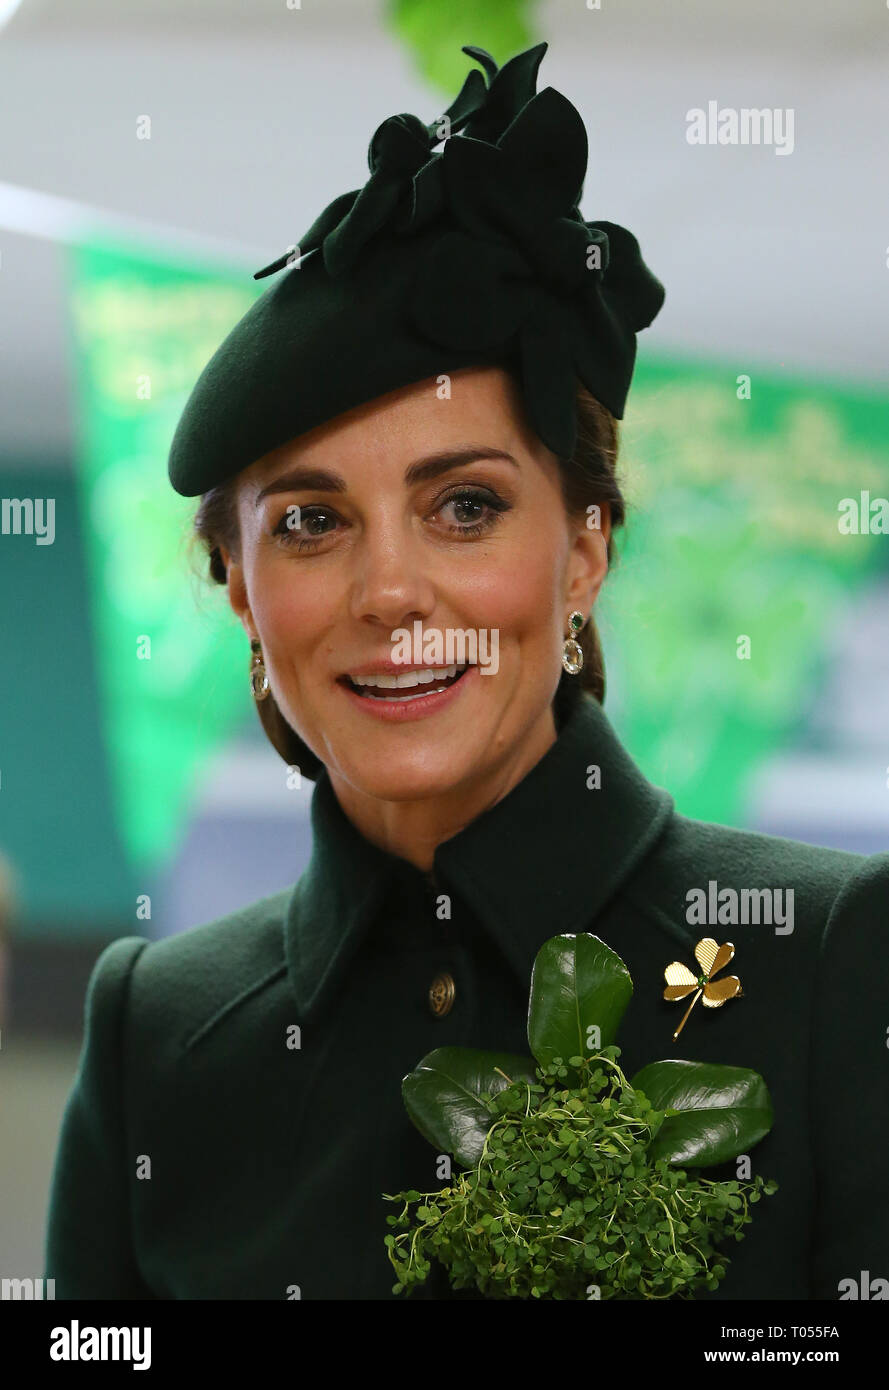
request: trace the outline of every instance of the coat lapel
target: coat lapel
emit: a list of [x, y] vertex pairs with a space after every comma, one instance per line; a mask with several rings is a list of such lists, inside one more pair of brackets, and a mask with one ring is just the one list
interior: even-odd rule
[[547, 754], [506, 797], [435, 851], [436, 879], [452, 884], [499, 945], [526, 991], [529, 985], [531, 963], [542, 942], [555, 934], [583, 932], [615, 900], [663, 831], [673, 811], [672, 797], [643, 776], [619, 741], [601, 706], [592, 697], [582, 697]]
[[[623, 747], [601, 706], [592, 697], [583, 695], [547, 753], [507, 795], [436, 850], [431, 877], [366, 841], [341, 809], [326, 772], [317, 779], [311, 806], [313, 849], [311, 861], [291, 897], [285, 921], [285, 950], [291, 983], [304, 1017], [323, 1007], [390, 895], [408, 886], [451, 896], [466, 907], [497, 945], [523, 990], [529, 987], [531, 964], [538, 948], [551, 935], [584, 931], [632, 884], [633, 873], [663, 833], [674, 812], [672, 796], [648, 781]], [[694, 940], [688, 929], [650, 908], [647, 916], [665, 931], [665, 957], [679, 945], [689, 950]]]

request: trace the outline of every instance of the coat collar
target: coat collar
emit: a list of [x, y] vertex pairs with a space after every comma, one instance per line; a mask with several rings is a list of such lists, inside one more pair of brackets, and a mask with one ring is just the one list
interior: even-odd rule
[[[431, 880], [437, 893], [452, 891], [464, 901], [499, 948], [525, 989], [535, 953], [544, 940], [556, 933], [589, 930], [591, 920], [609, 904], [663, 830], [674, 809], [671, 796], [648, 781], [624, 749], [603, 709], [591, 696], [581, 695], [548, 752], [505, 797], [436, 849]], [[390, 893], [428, 890], [429, 879], [406, 861], [379, 849], [364, 838], [341, 809], [326, 771], [321, 771], [313, 793], [311, 807], [313, 846], [310, 862], [291, 895], [284, 926], [288, 972], [303, 1018], [324, 1006]], [[599, 768], [599, 788], [587, 787]]]

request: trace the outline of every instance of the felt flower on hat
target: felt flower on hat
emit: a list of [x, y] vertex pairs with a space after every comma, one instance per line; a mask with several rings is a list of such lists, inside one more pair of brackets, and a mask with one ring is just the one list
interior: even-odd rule
[[413, 210], [405, 200], [410, 197], [413, 178], [431, 160], [438, 159], [432, 148], [464, 126], [478, 139], [495, 139], [534, 93], [537, 70], [548, 45], [542, 43], [512, 59], [500, 69], [487, 50], [468, 45], [461, 50], [483, 64], [488, 81], [477, 68], [469, 72], [457, 97], [444, 114], [428, 125], [409, 112], [388, 117], [375, 131], [368, 150], [369, 179], [362, 188], [338, 196], [327, 206], [300, 240], [295, 251], [293, 247], [253, 276], [259, 280], [285, 267], [297, 253], [301, 257], [321, 246], [325, 268], [331, 276], [341, 276], [351, 270], [367, 241], [386, 224]]
[[503, 348], [518, 359], [533, 420], [545, 443], [559, 455], [570, 455], [575, 445], [574, 396], [577, 377], [619, 418], [622, 414], [627, 385], [626, 364], [635, 347], [634, 333], [651, 322], [663, 303], [664, 288], [645, 266], [635, 236], [611, 222], [585, 222], [578, 209], [587, 163], [587, 139], [582, 119], [572, 103], [551, 87], [531, 98], [494, 145], [465, 135], [449, 139], [440, 158], [417, 174], [409, 231], [420, 232], [449, 212], [453, 225], [434, 241], [418, 268], [408, 307], [417, 330], [447, 350]]

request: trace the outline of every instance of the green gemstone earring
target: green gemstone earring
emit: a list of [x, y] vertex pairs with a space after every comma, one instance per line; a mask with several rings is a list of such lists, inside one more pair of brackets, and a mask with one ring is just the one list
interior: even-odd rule
[[576, 610], [569, 614], [568, 623], [573, 635], [566, 638], [563, 648], [562, 663], [565, 670], [568, 674], [575, 675], [582, 669], [584, 662], [584, 657], [582, 649], [576, 640], [576, 636], [582, 630], [585, 620], [583, 614]]

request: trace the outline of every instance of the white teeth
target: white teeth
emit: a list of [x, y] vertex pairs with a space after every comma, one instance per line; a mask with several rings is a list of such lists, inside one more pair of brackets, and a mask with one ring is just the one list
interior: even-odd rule
[[419, 684], [428, 683], [435, 679], [438, 673], [430, 670], [423, 671], [399, 673], [396, 679], [396, 683], [399, 688], [413, 687]]
[[406, 688], [454, 677], [466, 667], [454, 664], [443, 668], [424, 668], [392, 674], [355, 675], [348, 678], [356, 685], [376, 687], [385, 689]]

